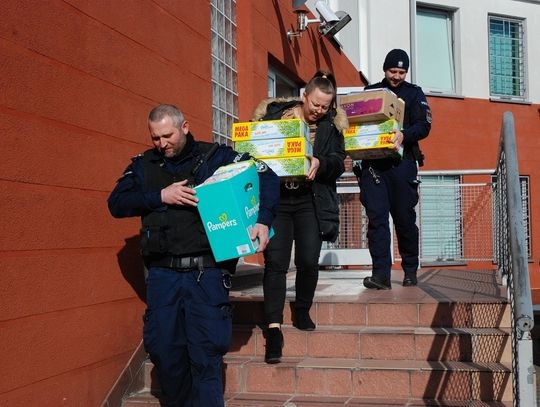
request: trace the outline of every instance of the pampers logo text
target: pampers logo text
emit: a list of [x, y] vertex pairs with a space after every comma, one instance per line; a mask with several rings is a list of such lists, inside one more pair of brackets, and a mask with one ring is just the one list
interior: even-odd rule
[[207, 227], [209, 231], [212, 231], [223, 230], [230, 227], [234, 227], [238, 225], [237, 219], [233, 219], [229, 220], [227, 215], [226, 213], [222, 213], [222, 214], [218, 216], [218, 218], [220, 222], [218, 223], [214, 223], [210, 221], [207, 222]]
[[[228, 213], [224, 212], [218, 216], [218, 223], [214, 223], [211, 221], [206, 222], [207, 229], [211, 232], [222, 230], [229, 228], [235, 227], [239, 225], [238, 221], [235, 219], [228, 219]], [[245, 214], [248, 219], [252, 217], [257, 215], [259, 210], [259, 202], [257, 202], [257, 198], [253, 195], [250, 200], [252, 207], [245, 206], [244, 208]]]
[[244, 209], [245, 209], [245, 212], [246, 216], [248, 219], [252, 217], [257, 215], [259, 210], [259, 203], [258, 203], [256, 198], [253, 196], [250, 201], [253, 206], [250, 208], [246, 206]]

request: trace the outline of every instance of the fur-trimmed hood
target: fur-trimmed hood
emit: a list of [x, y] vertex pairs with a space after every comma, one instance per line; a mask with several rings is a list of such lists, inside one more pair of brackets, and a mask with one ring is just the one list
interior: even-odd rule
[[[300, 98], [289, 97], [285, 98], [282, 98], [269, 98], [261, 101], [254, 111], [252, 120], [257, 121], [261, 119], [268, 113], [267, 111], [268, 105], [275, 102], [281, 104], [287, 104], [291, 102], [296, 102], [301, 105], [302, 101]], [[336, 113], [334, 117], [333, 122], [337, 129], [341, 132], [348, 128], [349, 126], [348, 120], [345, 112], [339, 105], [336, 109]]]

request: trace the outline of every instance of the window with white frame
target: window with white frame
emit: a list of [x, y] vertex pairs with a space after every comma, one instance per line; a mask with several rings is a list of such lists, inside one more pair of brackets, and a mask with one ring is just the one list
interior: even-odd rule
[[299, 89], [295, 82], [277, 71], [277, 70], [269, 66], [268, 79], [268, 97], [295, 97], [299, 95]]
[[489, 63], [490, 85], [490, 93], [492, 97], [506, 98], [523, 100], [526, 96], [525, 79], [524, 30], [524, 25], [522, 20], [496, 16], [489, 16]]
[[238, 119], [237, 65], [236, 30], [236, 0], [211, 0], [211, 31], [212, 45], [211, 49], [212, 69], [212, 99], [213, 133], [214, 141], [231, 145], [232, 143], [230, 135], [233, 122]]
[[456, 94], [456, 89], [454, 49], [453, 11], [422, 7], [417, 7], [416, 12], [416, 66], [414, 66], [416, 77], [416, 82], [427, 92], [433, 93]]

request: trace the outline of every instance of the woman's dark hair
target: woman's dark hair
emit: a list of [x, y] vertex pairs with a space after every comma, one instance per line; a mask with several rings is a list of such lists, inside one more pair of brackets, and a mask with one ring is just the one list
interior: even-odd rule
[[306, 85], [305, 88], [305, 94], [309, 94], [316, 88], [324, 93], [333, 95], [332, 103], [331, 105], [334, 109], [337, 105], [336, 100], [336, 93], [337, 87], [335, 78], [332, 72], [324, 70], [318, 70]]

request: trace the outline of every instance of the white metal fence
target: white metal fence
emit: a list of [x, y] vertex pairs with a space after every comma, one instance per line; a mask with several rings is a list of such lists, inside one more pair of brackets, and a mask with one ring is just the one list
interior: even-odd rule
[[[494, 249], [494, 223], [495, 213], [493, 192], [496, 180], [493, 176], [495, 170], [485, 169], [481, 170], [446, 171], [419, 171], [420, 183], [420, 197], [417, 209], [417, 222], [420, 233], [420, 261], [421, 265], [448, 264], [460, 264], [468, 262], [493, 262], [495, 258]], [[340, 234], [336, 243], [324, 243], [319, 264], [323, 266], [371, 265], [366, 235], [368, 219], [360, 202], [360, 192], [356, 178], [353, 173], [345, 173], [338, 182], [338, 192], [340, 199]], [[521, 193], [528, 247], [530, 248], [528, 178], [521, 176]], [[393, 244], [393, 253], [395, 262], [400, 260], [397, 244]]]

